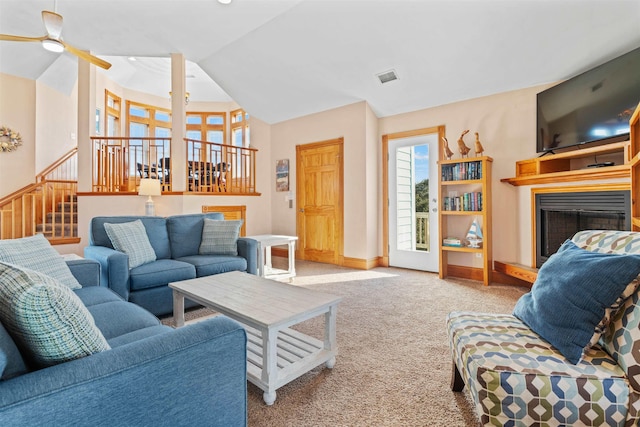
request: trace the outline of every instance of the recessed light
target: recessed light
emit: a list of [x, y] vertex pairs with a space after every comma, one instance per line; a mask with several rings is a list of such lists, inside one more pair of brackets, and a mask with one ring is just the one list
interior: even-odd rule
[[132, 62], [138, 61], [137, 60], [135, 57], [131, 56], [127, 58], [129, 59], [128, 60]]
[[233, 1], [231, 0], [218, 0], [219, 3], [224, 4], [226, 5], [231, 3]]

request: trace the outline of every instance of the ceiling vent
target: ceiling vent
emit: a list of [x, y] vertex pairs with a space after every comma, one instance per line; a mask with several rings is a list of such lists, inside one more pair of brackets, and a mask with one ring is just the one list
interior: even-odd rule
[[396, 70], [391, 70], [378, 74], [377, 75], [377, 76], [381, 84], [384, 84], [398, 79], [398, 77], [395, 71]]

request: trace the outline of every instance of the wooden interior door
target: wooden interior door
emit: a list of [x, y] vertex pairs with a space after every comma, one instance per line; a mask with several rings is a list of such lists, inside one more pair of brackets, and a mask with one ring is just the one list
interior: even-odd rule
[[297, 156], [296, 161], [297, 175], [297, 231], [298, 237], [297, 258], [331, 264], [342, 265], [343, 259], [343, 138], [332, 140], [296, 146]]

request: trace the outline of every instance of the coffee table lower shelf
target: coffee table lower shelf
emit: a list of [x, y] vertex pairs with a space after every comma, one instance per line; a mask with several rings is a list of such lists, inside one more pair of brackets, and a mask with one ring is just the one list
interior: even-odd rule
[[[326, 350], [322, 341], [290, 328], [285, 328], [278, 331], [276, 348], [277, 362], [276, 361], [277, 371], [275, 382], [270, 384], [262, 377], [268, 373], [263, 369], [263, 339], [262, 334], [259, 330], [243, 324], [247, 332], [247, 377], [249, 381], [264, 391], [265, 402], [269, 405], [275, 401], [275, 390], [299, 377], [325, 362], [328, 368], [332, 368], [335, 364], [335, 351]], [[272, 397], [273, 401], [269, 402]]]

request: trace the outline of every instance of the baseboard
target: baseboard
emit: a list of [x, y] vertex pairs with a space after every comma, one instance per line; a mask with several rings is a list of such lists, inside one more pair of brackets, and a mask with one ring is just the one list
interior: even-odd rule
[[479, 281], [484, 281], [484, 273], [482, 268], [471, 267], [465, 266], [455, 265], [449, 264], [447, 268], [448, 275], [450, 276], [467, 279]]
[[[376, 257], [368, 260], [348, 257], [343, 257], [341, 265], [347, 267], [357, 269], [366, 270], [380, 266], [382, 266], [382, 257]], [[272, 256], [282, 257], [288, 259], [288, 249], [284, 248], [272, 247], [271, 250]]]
[[343, 266], [357, 269], [366, 270], [377, 267], [382, 265], [382, 261], [381, 257], [377, 257], [367, 260], [354, 258], [344, 257]]

